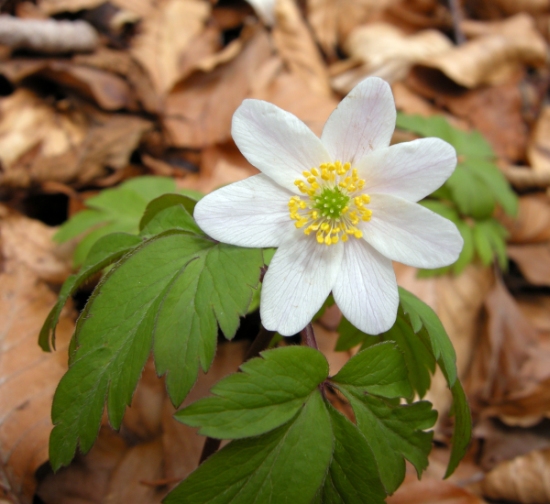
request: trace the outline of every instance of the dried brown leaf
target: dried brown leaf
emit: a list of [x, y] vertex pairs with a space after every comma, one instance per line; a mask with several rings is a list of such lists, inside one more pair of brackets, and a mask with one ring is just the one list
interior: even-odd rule
[[57, 297], [40, 277], [40, 275], [50, 276], [57, 260], [53, 257], [53, 244], [49, 249], [49, 258], [45, 245], [52, 232], [44, 225], [13, 214], [5, 217], [0, 224], [1, 242], [3, 262], [0, 274], [0, 317], [2, 324], [0, 340], [0, 471], [6, 474], [8, 486], [7, 491], [24, 503], [31, 503], [36, 485], [35, 472], [48, 458], [48, 440], [51, 429], [50, 411], [54, 391], [67, 366], [67, 347], [74, 328], [73, 318], [68, 310], [62, 314], [58, 328], [58, 350], [53, 353], [44, 353], [37, 344], [37, 335], [48, 313], [53, 306]]
[[524, 504], [542, 504], [550, 502], [550, 449], [535, 451], [528, 454], [500, 464], [487, 474], [481, 485], [484, 495], [493, 499], [503, 499]]
[[468, 88], [472, 88], [485, 84], [497, 84], [505, 81], [520, 68], [525, 65], [542, 67], [546, 62], [547, 46], [544, 38], [537, 32], [533, 18], [525, 14], [519, 14], [503, 22], [497, 22], [487, 35], [476, 38], [446, 52], [434, 56], [424, 61], [422, 65], [440, 70], [455, 82]]
[[210, 10], [208, 3], [200, 0], [165, 0], [159, 4], [155, 4], [156, 8], [143, 20], [140, 33], [133, 39], [131, 53], [148, 71], [158, 96], [164, 96], [180, 78], [180, 61], [193, 38], [202, 31]]
[[509, 245], [507, 249], [508, 255], [518, 266], [525, 278], [533, 285], [546, 286], [550, 286], [550, 242], [516, 245]]
[[501, 280], [497, 279], [492, 289], [488, 294], [485, 301], [488, 316], [487, 325], [487, 330], [482, 333], [478, 339], [469, 377], [469, 391], [479, 399], [489, 404], [498, 402], [517, 391], [525, 388], [525, 380], [531, 383], [531, 378], [522, 375], [522, 369], [530, 356], [530, 352], [538, 341], [537, 330], [523, 314]]
[[[452, 44], [447, 37], [435, 30], [425, 30], [415, 34], [408, 35], [399, 29], [387, 23], [373, 23], [356, 28], [350, 35], [345, 44], [345, 49], [352, 59], [362, 63], [359, 68], [332, 78], [332, 84], [339, 92], [347, 92], [358, 82], [369, 75], [375, 75], [383, 78], [391, 82], [404, 78], [414, 64], [430, 60], [440, 54], [448, 52], [452, 48]], [[350, 80], [351, 71], [354, 78]]]
[[516, 219], [502, 218], [510, 234], [509, 241], [514, 244], [539, 243], [550, 241], [550, 197], [543, 193], [537, 193], [525, 196], [519, 198], [519, 210]]
[[174, 146], [198, 148], [217, 143], [224, 142], [230, 138], [231, 119], [234, 112], [248, 94], [252, 82], [259, 67], [271, 54], [270, 43], [266, 31], [259, 29], [248, 38], [238, 56], [229, 62], [218, 66], [211, 72], [197, 72], [175, 85], [166, 100], [163, 121], [169, 135], [169, 142]]
[[397, 490], [395, 494], [387, 498], [387, 504], [485, 504], [484, 500], [467, 490], [447, 481], [427, 477], [423, 477], [421, 481], [417, 480], [416, 476], [408, 474], [402, 486]]
[[320, 95], [330, 95], [330, 90], [327, 71], [320, 53], [304, 20], [294, 0], [276, 0], [275, 7], [275, 14], [276, 22], [272, 33], [274, 42], [279, 55], [291, 72], [301, 78], [310, 91]]
[[550, 105], [546, 105], [542, 110], [540, 115], [533, 130], [527, 153], [530, 164], [533, 170], [537, 172], [546, 174], [550, 173]]
[[106, 2], [103, 0], [39, 0], [38, 6], [45, 14], [50, 15], [57, 14], [63, 12], [77, 12], [86, 9], [92, 9]]

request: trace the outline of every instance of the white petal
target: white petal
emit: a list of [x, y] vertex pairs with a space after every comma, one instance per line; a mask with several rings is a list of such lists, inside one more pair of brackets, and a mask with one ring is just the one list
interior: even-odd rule
[[259, 174], [221, 188], [207, 195], [197, 203], [194, 212], [194, 217], [201, 229], [214, 239], [222, 242], [244, 247], [278, 247], [283, 237], [295, 230], [294, 222], [289, 218], [288, 201], [293, 194], [274, 183], [265, 175]]
[[332, 291], [336, 303], [344, 315], [355, 327], [368, 334], [378, 334], [390, 329], [395, 322], [399, 300], [396, 278], [392, 265], [391, 260], [383, 256], [363, 240], [351, 238], [345, 244], [345, 249], [340, 272]]
[[274, 9], [275, 5], [275, 0], [246, 0], [254, 9], [258, 15], [266, 25], [271, 26], [275, 23]]
[[354, 164], [363, 158], [366, 153], [379, 148], [388, 146], [395, 128], [396, 112], [395, 105], [389, 84], [380, 78], [374, 77], [369, 77], [358, 84], [340, 103], [334, 112], [330, 116], [323, 130], [321, 139], [333, 159]]
[[416, 203], [412, 203], [394, 196], [379, 194], [373, 194], [368, 206], [373, 212], [371, 220], [361, 224], [364, 239], [385, 256], [391, 259], [407, 265], [424, 268], [433, 268], [445, 266], [454, 263], [459, 255], [463, 245], [463, 239], [457, 228], [453, 223]]
[[455, 149], [449, 143], [437, 138], [424, 138], [409, 142], [405, 142], [388, 147], [379, 149], [366, 155], [357, 165], [360, 177], [366, 180], [367, 192], [389, 194], [403, 198], [410, 201], [418, 201], [431, 193], [441, 186], [450, 176], [456, 167], [457, 158]]
[[330, 292], [338, 274], [343, 253], [343, 243], [329, 246], [318, 244], [314, 236], [306, 237], [301, 231], [295, 230], [296, 239], [290, 240], [282, 244], [274, 255], [263, 281], [260, 310], [261, 319], [265, 329], [274, 330], [285, 336], [293, 335], [303, 329], [311, 320], [315, 314], [320, 308]]
[[248, 99], [244, 101], [234, 114], [232, 122], [232, 136], [240, 151], [249, 162], [280, 185], [297, 194], [299, 193], [293, 182], [299, 177], [303, 179], [302, 172], [318, 166], [323, 163], [331, 161], [329, 156], [320, 139], [301, 121], [293, 115], [268, 102]]

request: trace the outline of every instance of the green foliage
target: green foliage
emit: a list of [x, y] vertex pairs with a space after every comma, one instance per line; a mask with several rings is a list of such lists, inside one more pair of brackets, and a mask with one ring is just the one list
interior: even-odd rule
[[[104, 238], [91, 252], [79, 276], [63, 287], [63, 294], [43, 332], [47, 335], [54, 328], [58, 311], [67, 297], [86, 276], [86, 271], [96, 271], [123, 255], [103, 278], [90, 298], [77, 324], [69, 370], [62, 379], [55, 394], [52, 412], [54, 427], [50, 441], [50, 461], [55, 470], [72, 459], [78, 443], [83, 452], [89, 451], [96, 437], [105, 403], [111, 424], [116, 428], [120, 426], [125, 407], [129, 403], [145, 362], [152, 348], [158, 374], [165, 374], [168, 392], [174, 404], [180, 404], [196, 380], [199, 369], [208, 370], [214, 356], [219, 326], [226, 338], [233, 338], [239, 324], [239, 317], [245, 314], [259, 280], [260, 268], [263, 263], [261, 250], [243, 249], [215, 242], [196, 232], [196, 226], [184, 206], [191, 203], [168, 195], [171, 206], [153, 202], [146, 213], [150, 217], [143, 227], [161, 232], [150, 238], [128, 237], [128, 235], [113, 235]], [[166, 220], [166, 212], [172, 212], [170, 219]], [[178, 214], [182, 217], [179, 221], [173, 219]], [[168, 222], [169, 229], [162, 230]]]
[[433, 136], [441, 138], [455, 147], [459, 161], [455, 171], [443, 186], [422, 202], [429, 209], [453, 221], [457, 226], [464, 240], [464, 248], [459, 258], [453, 265], [443, 268], [422, 271], [420, 276], [430, 276], [451, 271], [455, 274], [461, 273], [466, 266], [478, 258], [486, 265], [490, 264], [496, 259], [501, 268], [507, 268], [507, 258], [505, 244], [507, 233], [505, 229], [493, 216], [497, 203], [507, 215], [516, 216], [518, 208], [518, 199], [500, 170], [495, 163], [495, 155], [490, 145], [478, 131], [467, 132], [454, 128], [441, 116], [424, 117], [399, 113], [397, 120], [397, 126], [423, 136]]
[[87, 199], [85, 203], [87, 208], [76, 214], [60, 227], [54, 238], [57, 242], [64, 242], [80, 236], [85, 235], [76, 248], [73, 258], [75, 266], [81, 265], [96, 241], [100, 238], [111, 233], [120, 232], [137, 234], [140, 221], [148, 203], [155, 198], [166, 193], [172, 193], [176, 191], [175, 181], [171, 178], [152, 176], [144, 176], [131, 179], [123, 183], [118, 187], [101, 191], [97, 196]]
[[[445, 377], [453, 395], [455, 416], [455, 430], [451, 457], [447, 470], [447, 476], [451, 474], [464, 454], [471, 437], [471, 419], [466, 399], [457, 377], [455, 352], [445, 330], [435, 312], [418, 298], [406, 290], [399, 288], [400, 302], [396, 323], [389, 331], [377, 336], [366, 335], [355, 328], [344, 318], [338, 329], [340, 337], [336, 348], [340, 350], [347, 349], [362, 343], [363, 348], [375, 348], [380, 342], [389, 341], [394, 342], [402, 352], [409, 383], [413, 389], [420, 397], [424, 396], [430, 384], [430, 376], [435, 370], [434, 365], [436, 361]], [[407, 395], [401, 389], [402, 397], [412, 400], [412, 394]], [[418, 470], [422, 465], [418, 459], [419, 465], [414, 465]]]
[[176, 414], [181, 421], [193, 427], [200, 427], [199, 434], [224, 439], [233, 439], [262, 434], [290, 420], [328, 375], [328, 365], [322, 354], [308, 347], [288, 347], [263, 354], [264, 359], [254, 359], [241, 366], [242, 373], [234, 374], [217, 383], [211, 391], [215, 396], [200, 400]]
[[[399, 406], [399, 398], [410, 394], [405, 362], [394, 342], [385, 342], [369, 348], [356, 355], [332, 378], [328, 379], [328, 366], [324, 357], [318, 351], [301, 347], [288, 347], [266, 351], [242, 367], [243, 373], [233, 375], [223, 380], [212, 390], [217, 396], [198, 401], [181, 411], [177, 416], [180, 421], [221, 438], [238, 438], [244, 435], [255, 436], [234, 441], [209, 459], [171, 493], [165, 502], [176, 503], [283, 502], [303, 503], [318, 502], [362, 502], [383, 503], [387, 493], [393, 492], [404, 478], [404, 458], [411, 460], [420, 474], [427, 464], [432, 434], [422, 431], [433, 426], [436, 416], [427, 401], [409, 406]], [[319, 392], [319, 385], [323, 382], [340, 390], [349, 397], [356, 417], [362, 419], [356, 426], [333, 409]], [[372, 429], [388, 439], [374, 441]], [[263, 494], [270, 488], [273, 494]], [[284, 500], [277, 492], [284, 492]], [[407, 436], [407, 445], [401, 442]], [[393, 453], [387, 453], [389, 445]]]

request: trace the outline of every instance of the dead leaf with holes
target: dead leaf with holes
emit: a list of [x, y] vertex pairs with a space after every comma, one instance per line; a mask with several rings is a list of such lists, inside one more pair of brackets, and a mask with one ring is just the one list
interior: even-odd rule
[[69, 308], [62, 313], [58, 328], [58, 351], [51, 353], [44, 353], [37, 344], [37, 335], [48, 313], [58, 298], [46, 282], [63, 280], [69, 273], [68, 264], [55, 255], [55, 249], [50, 240], [53, 230], [40, 223], [16, 214], [6, 214], [3, 210], [4, 215], [0, 224], [2, 264], [0, 275], [0, 316], [2, 323], [0, 334], [0, 477], [4, 486], [4, 495], [22, 503], [32, 503], [36, 484], [35, 471], [48, 460], [48, 440], [51, 429], [50, 411], [54, 392], [67, 367], [67, 349], [74, 327], [74, 315]]

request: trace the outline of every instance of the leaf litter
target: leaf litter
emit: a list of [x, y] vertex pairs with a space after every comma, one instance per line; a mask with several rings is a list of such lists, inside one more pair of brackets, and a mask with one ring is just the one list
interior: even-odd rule
[[[244, 98], [266, 99], [296, 114], [317, 133], [341, 97], [362, 78], [374, 74], [390, 80], [401, 112], [426, 116], [443, 114], [454, 127], [479, 130], [491, 144], [500, 167], [520, 196], [516, 219], [497, 210], [494, 216], [508, 229], [508, 271], [476, 263], [457, 276], [418, 278], [414, 269], [397, 267], [398, 281], [436, 309], [457, 349], [459, 373], [472, 406], [477, 438], [469, 457], [449, 481], [442, 482], [437, 457], [448, 452], [450, 421], [441, 413], [434, 437], [442, 447], [431, 454], [431, 466], [420, 483], [411, 478], [387, 502], [483, 503], [485, 498], [524, 503], [550, 502], [548, 441], [543, 431], [549, 416], [550, 320], [550, 169], [548, 91], [550, 80], [546, 64], [550, 7], [542, 0], [463, 0], [458, 12], [435, 0], [398, 1], [276, 0], [269, 27], [247, 3], [198, 0], [40, 0], [36, 2], [6, 2], [1, 11], [22, 21], [58, 19], [85, 22], [99, 34], [96, 50], [81, 53], [79, 40], [53, 41], [50, 53], [2, 47], [0, 62], [0, 194], [5, 205], [0, 207], [2, 330], [0, 340], [0, 497], [9, 502], [95, 502], [157, 502], [196, 467], [203, 440], [195, 430], [172, 420], [174, 410], [149, 361], [119, 433], [112, 432], [104, 418], [95, 448], [55, 475], [47, 470], [47, 441], [51, 428], [50, 411], [53, 392], [66, 367], [66, 350], [77, 313], [71, 304], [62, 312], [56, 353], [44, 354], [35, 342], [41, 326], [71, 268], [74, 242], [54, 245], [50, 202], [63, 198], [70, 215], [83, 209], [88, 196], [138, 175], [162, 175], [174, 178], [178, 187], [206, 192], [256, 173], [235, 148], [230, 136], [231, 115]], [[220, 345], [212, 370], [201, 377], [184, 404], [207, 395], [211, 385], [240, 365], [246, 342]], [[335, 352], [339, 314], [332, 309], [315, 324], [320, 346], [335, 374], [356, 350]], [[450, 404], [443, 377], [436, 375], [428, 396], [438, 410], [446, 412]], [[334, 406], [349, 413], [349, 408], [336, 397]], [[399, 129], [393, 141], [410, 139]]]

